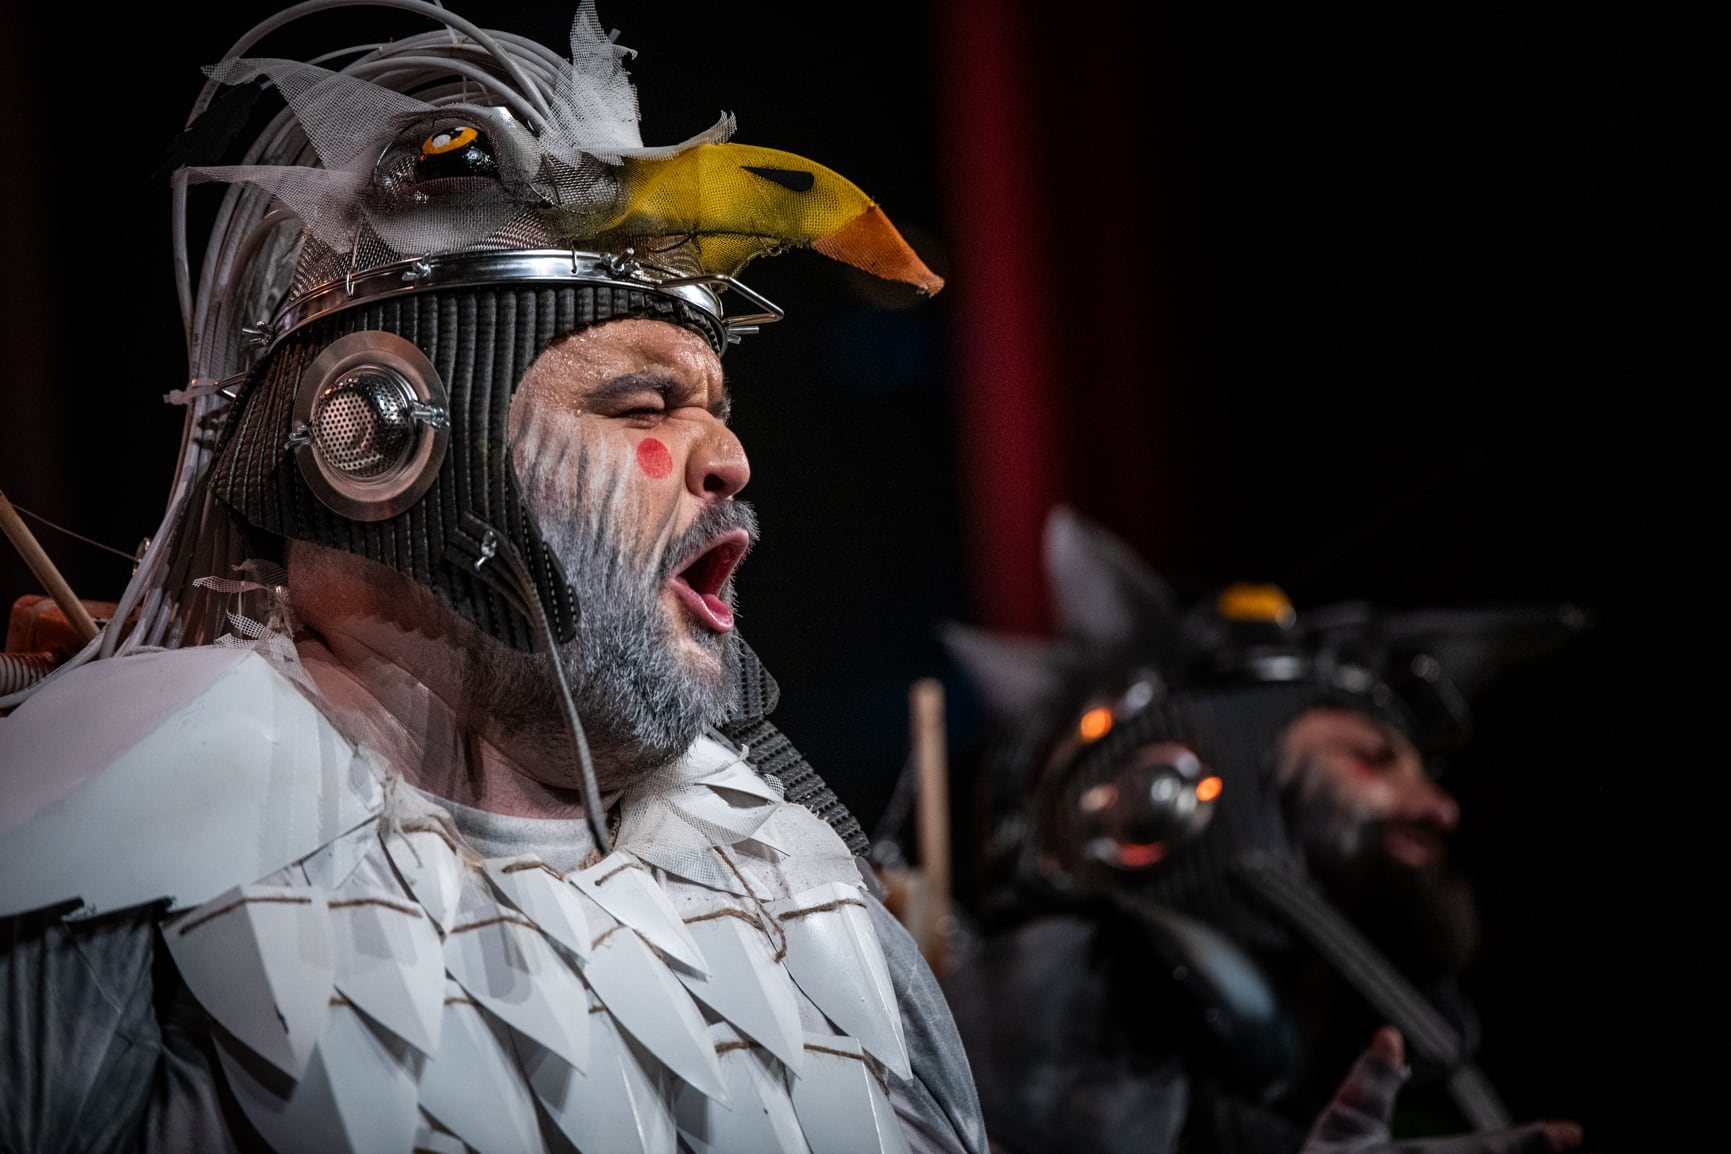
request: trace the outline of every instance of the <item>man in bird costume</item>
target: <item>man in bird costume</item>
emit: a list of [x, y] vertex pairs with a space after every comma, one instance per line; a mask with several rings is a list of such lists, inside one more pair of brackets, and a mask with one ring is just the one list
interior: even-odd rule
[[952, 626], [946, 639], [999, 725], [981, 770], [976, 933], [943, 980], [972, 1062], [989, 1128], [1005, 1152], [1206, 1150], [1232, 1154], [1538, 1154], [1575, 1148], [1581, 1131], [1569, 1120], [1516, 1125], [1474, 1058], [1479, 1025], [1456, 980], [1474, 945], [1470, 892], [1446, 852], [1459, 807], [1432, 774], [1469, 736], [1472, 701], [1507, 668], [1547, 655], [1584, 625], [1584, 614], [1567, 604], [1396, 610], [1355, 601], [1298, 612], [1278, 586], [1238, 583], [1182, 609], [1174, 592], [1117, 538], [1063, 508], [1048, 520], [1045, 551], [1061, 634], [1045, 641]]
[[878, 901], [858, 824], [768, 719], [779, 690], [734, 629], [732, 573], [756, 540], [745, 450], [729, 427], [722, 353], [782, 313], [736, 278], [753, 258], [801, 246], [930, 293], [942, 287], [870, 199], [838, 174], [791, 154], [730, 143], [731, 117], [677, 146], [644, 147], [625, 58], [586, 0], [573, 21], [569, 57], [418, 0], [391, 0], [412, 26], [388, 41], [296, 61], [269, 54], [274, 32], [340, 4], [302, 4], [252, 29], [215, 66], [174, 153], [177, 271], [191, 364], [177, 483], [161, 529], [101, 635], [44, 680], [0, 702], [0, 975], [3, 981], [0, 1147], [10, 1150], [535, 1151], [984, 1151], [978, 1103], [948, 1010], [912, 942]]

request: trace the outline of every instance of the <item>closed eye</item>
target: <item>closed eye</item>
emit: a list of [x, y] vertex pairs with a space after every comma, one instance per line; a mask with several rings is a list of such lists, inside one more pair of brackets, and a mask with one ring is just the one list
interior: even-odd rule
[[604, 416], [640, 420], [659, 420], [681, 406], [692, 403], [693, 390], [676, 379], [660, 374], [632, 373], [609, 379], [596, 386], [585, 399], [583, 407]]

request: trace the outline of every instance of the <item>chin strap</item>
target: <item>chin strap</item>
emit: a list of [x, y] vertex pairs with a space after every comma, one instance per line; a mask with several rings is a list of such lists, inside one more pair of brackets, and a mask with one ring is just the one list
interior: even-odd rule
[[1469, 1058], [1463, 1038], [1350, 922], [1300, 879], [1275, 866], [1247, 860], [1236, 865], [1229, 876], [1237, 888], [1272, 915], [1280, 918], [1311, 944], [1362, 997], [1403, 1034], [1411, 1049], [1447, 1072], [1447, 1087], [1452, 1100], [1476, 1129], [1493, 1130], [1508, 1127], [1513, 1119], [1481, 1070]]

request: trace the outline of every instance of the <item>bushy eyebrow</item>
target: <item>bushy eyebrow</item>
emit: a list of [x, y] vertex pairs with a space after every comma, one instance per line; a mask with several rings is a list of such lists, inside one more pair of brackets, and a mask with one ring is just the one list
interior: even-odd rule
[[[667, 408], [681, 407], [698, 391], [676, 377], [661, 373], [633, 372], [613, 377], [599, 383], [586, 395], [585, 403], [618, 401], [635, 393], [650, 392], [657, 394]], [[730, 418], [732, 399], [730, 389], [724, 386], [717, 398], [705, 407], [709, 413], [725, 423]]]

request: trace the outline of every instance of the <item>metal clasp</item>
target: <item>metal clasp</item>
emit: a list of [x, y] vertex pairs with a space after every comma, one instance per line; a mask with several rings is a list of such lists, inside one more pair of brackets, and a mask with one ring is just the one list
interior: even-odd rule
[[641, 265], [636, 257], [634, 248], [628, 247], [618, 254], [610, 252], [604, 255], [604, 259], [607, 269], [615, 276], [626, 277], [639, 270]]
[[418, 400], [411, 400], [407, 407], [410, 417], [421, 423], [437, 429], [449, 428], [448, 413], [444, 408]]
[[485, 534], [480, 546], [480, 555], [474, 563], [474, 570], [479, 571], [490, 560], [496, 555], [499, 545], [499, 540], [495, 530], [489, 529]]

